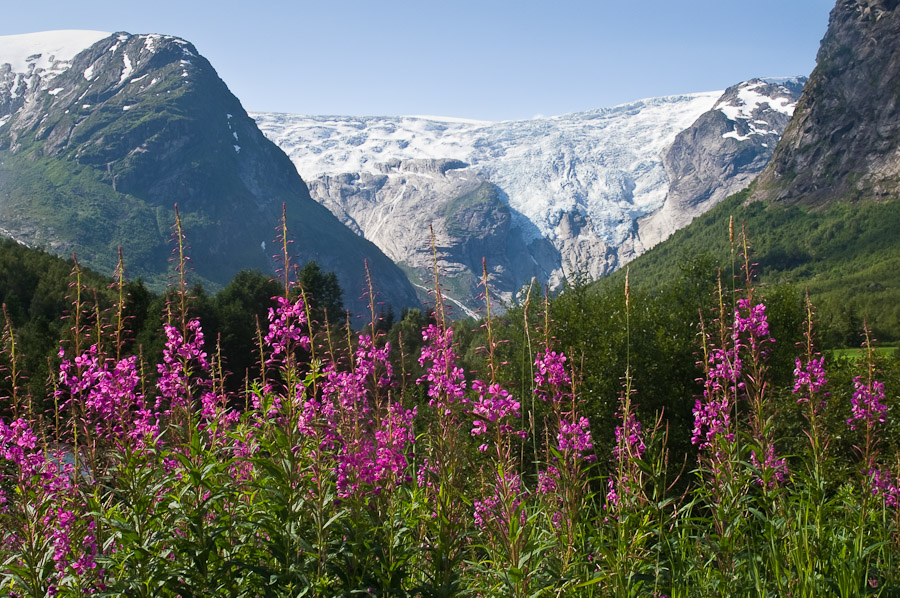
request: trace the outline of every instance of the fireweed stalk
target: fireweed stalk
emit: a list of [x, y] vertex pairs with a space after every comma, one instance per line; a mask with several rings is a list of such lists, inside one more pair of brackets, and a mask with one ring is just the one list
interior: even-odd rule
[[617, 413], [618, 422], [614, 430], [615, 444], [612, 449], [611, 462], [612, 469], [607, 480], [607, 490], [604, 508], [604, 531], [608, 532], [608, 539], [599, 546], [598, 560], [603, 570], [595, 575], [593, 581], [600, 583], [606, 592], [616, 596], [627, 596], [642, 586], [641, 574], [646, 567], [649, 555], [648, 546], [652, 542], [653, 522], [649, 516], [652, 510], [645, 494], [646, 474], [650, 472], [644, 465], [644, 456], [647, 449], [642, 426], [635, 413], [633, 401], [634, 391], [631, 367], [631, 297], [629, 281], [629, 272], [626, 268], [624, 295], [626, 323], [626, 365]]
[[798, 356], [795, 361], [793, 394], [797, 396], [797, 404], [806, 406], [804, 414], [807, 420], [811, 454], [813, 475], [817, 479], [821, 478], [821, 463], [825, 447], [829, 441], [824, 435], [820, 417], [825, 408], [828, 394], [825, 390], [827, 383], [824, 365], [824, 357], [814, 349], [814, 325], [815, 311], [807, 291], [805, 295], [806, 318], [804, 324], [803, 360]]
[[567, 369], [568, 358], [565, 354], [551, 349], [549, 326], [549, 306], [545, 303], [545, 332], [544, 347], [535, 357], [535, 395], [550, 405], [551, 412], [545, 427], [548, 436], [545, 442], [545, 469], [539, 473], [539, 488], [545, 492], [543, 500], [550, 512], [551, 519], [557, 532], [558, 555], [564, 575], [574, 564], [577, 553], [584, 550], [580, 532], [585, 512], [585, 502], [587, 495], [587, 474], [591, 464], [595, 459], [593, 442], [589, 419], [580, 412], [572, 375]]
[[612, 452], [613, 473], [608, 480], [607, 508], [618, 513], [621, 507], [634, 504], [642, 498], [643, 480], [640, 463], [646, 449], [642, 432], [642, 427], [633, 410], [632, 397], [634, 393], [630, 361], [630, 305], [631, 299], [629, 281], [629, 272], [626, 268], [625, 287], [626, 338], [626, 366], [623, 391], [620, 395], [618, 412], [619, 422], [614, 430], [616, 443]]
[[845, 422], [853, 432], [863, 428], [863, 446], [858, 448], [861, 458], [861, 503], [859, 507], [856, 533], [854, 538], [851, 562], [857, 565], [854, 575], [849, 575], [851, 585], [863, 584], [868, 579], [873, 559], [867, 549], [868, 537], [871, 533], [869, 521], [872, 497], [879, 495], [879, 484], [883, 487], [885, 475], [876, 466], [879, 456], [879, 430], [886, 420], [886, 412], [884, 384], [875, 378], [876, 365], [873, 344], [867, 323], [864, 322], [864, 341], [863, 346], [866, 351], [865, 376], [856, 376], [853, 381], [854, 390], [851, 400], [850, 416]]
[[[764, 323], [764, 308], [754, 308], [751, 298], [743, 297], [736, 300], [733, 307], [728, 306], [720, 275], [717, 287], [717, 317], [710, 332], [701, 314], [702, 367], [704, 372], [702, 397], [695, 400], [692, 442], [699, 448], [698, 460], [704, 481], [700, 487], [709, 494], [706, 499], [710, 506], [711, 524], [715, 532], [709, 539], [711, 544], [705, 549], [715, 555], [716, 571], [725, 587], [731, 587], [743, 573], [741, 561], [737, 557], [742, 546], [737, 536], [746, 531], [733, 527], [735, 522], [745, 522], [750, 507], [748, 493], [754, 483], [766, 488], [770, 480], [761, 469], [755, 455], [759, 452], [760, 418], [765, 380], [761, 377], [765, 366], [747, 361], [759, 357], [767, 329]], [[748, 403], [750, 418], [749, 446], [745, 445], [738, 427], [739, 403], [743, 399]], [[749, 470], [744, 467], [746, 451], [750, 451], [749, 459], [753, 464]]]
[[786, 562], [797, 572], [789, 586], [791, 595], [815, 597], [823, 592], [821, 581], [827, 574], [827, 564], [821, 559], [826, 550], [828, 511], [833, 507], [828, 497], [828, 483], [825, 477], [826, 451], [830, 440], [823, 419], [828, 397], [824, 358], [815, 348], [814, 335], [815, 309], [811, 302], [807, 290], [804, 301], [806, 314], [803, 341], [798, 344], [802, 350], [802, 356], [795, 359], [793, 394], [796, 398], [796, 403], [803, 411], [807, 426], [805, 432], [809, 442], [809, 450], [802, 456], [807, 471], [798, 470], [791, 480], [796, 489], [784, 500], [796, 515], [790, 519], [786, 535], [788, 539]]
[[768, 357], [775, 342], [770, 333], [765, 304], [756, 300], [752, 278], [752, 267], [750, 261], [750, 250], [746, 234], [743, 229], [740, 236], [743, 261], [742, 268], [745, 285], [742, 297], [738, 298], [734, 313], [734, 330], [735, 344], [739, 352], [745, 355], [744, 389], [750, 406], [750, 429], [752, 437], [751, 463], [758, 470], [756, 482], [769, 489], [784, 483], [788, 472], [786, 460], [775, 453], [774, 422], [768, 411]]
[[429, 568], [426, 581], [433, 591], [443, 595], [451, 595], [458, 590], [458, 571], [466, 539], [460, 532], [468, 515], [463, 507], [466, 476], [463, 438], [459, 434], [459, 430], [466, 420], [470, 401], [466, 394], [467, 385], [463, 369], [458, 366], [453, 340], [453, 331], [447, 324], [439, 274], [438, 257], [433, 227], [431, 231], [436, 323], [429, 324], [422, 332], [423, 345], [418, 362], [426, 373], [415, 382], [426, 387], [426, 396], [432, 418], [426, 436], [428, 442], [418, 454], [421, 459], [417, 464], [417, 482], [424, 496], [425, 517], [423, 541], [429, 553]]
[[475, 526], [486, 535], [487, 571], [496, 579], [495, 586], [503, 588], [504, 594], [520, 597], [531, 595], [531, 577], [536, 567], [537, 553], [533, 547], [534, 532], [529, 517], [530, 498], [522, 482], [521, 467], [514, 442], [525, 438], [526, 433], [518, 427], [521, 421], [521, 404], [497, 382], [496, 342], [493, 329], [489, 280], [486, 263], [484, 259], [482, 284], [486, 309], [485, 328], [487, 335], [487, 350], [490, 379], [487, 383], [481, 380], [474, 380], [471, 387], [477, 397], [473, 402], [471, 412], [473, 419], [471, 434], [479, 443], [478, 450], [489, 457], [488, 464], [481, 467], [482, 496], [474, 501]]
[[[779, 592], [783, 592], [781, 566], [783, 559], [777, 539], [782, 532], [773, 523], [784, 519], [778, 515], [782, 507], [777, 491], [786, 481], [788, 473], [785, 459], [776, 454], [774, 438], [774, 419], [769, 409], [767, 360], [774, 340], [771, 336], [764, 304], [756, 299], [747, 236], [742, 230], [741, 245], [743, 289], [733, 291], [731, 307], [727, 306], [720, 275], [717, 289], [718, 313], [714, 334], [708, 334], [701, 318], [705, 376], [703, 399], [698, 399], [694, 410], [695, 424], [692, 440], [701, 450], [701, 467], [711, 478], [708, 485], [716, 544], [709, 548], [717, 553], [718, 570], [723, 576], [723, 583], [730, 585], [746, 571], [750, 572], [757, 590], [761, 591], [763, 577], [774, 579]], [[740, 543], [735, 541], [739, 534], [759, 533], [770, 539], [762, 565], [739, 557]], [[748, 414], [748, 434], [739, 433], [737, 422], [739, 414]], [[759, 486], [762, 495], [757, 498], [750, 486]], [[734, 522], [745, 524], [734, 528]]]

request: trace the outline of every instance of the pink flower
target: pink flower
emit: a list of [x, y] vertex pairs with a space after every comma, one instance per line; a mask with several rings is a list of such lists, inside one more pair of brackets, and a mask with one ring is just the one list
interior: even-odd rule
[[452, 329], [441, 330], [438, 326], [431, 324], [421, 333], [425, 342], [418, 361], [422, 367], [426, 367], [426, 363], [430, 362], [425, 375], [418, 379], [416, 383], [428, 382], [428, 388], [429, 404], [448, 412], [450, 405], [457, 402], [465, 404], [469, 402], [465, 397], [466, 383], [463, 369], [456, 365], [456, 358], [452, 344]]
[[788, 473], [787, 463], [785, 458], [776, 456], [773, 444], [768, 444], [764, 461], [760, 462], [757, 458], [755, 451], [751, 451], [751, 462], [754, 467], [758, 469], [763, 470], [764, 474], [756, 479], [756, 483], [761, 485], [763, 482], [763, 477], [767, 477], [764, 473], [768, 473], [769, 481], [768, 485], [771, 488], [784, 483], [785, 477]]
[[[520, 415], [520, 402], [515, 400], [509, 393], [498, 384], [488, 385], [479, 380], [473, 382], [472, 387], [479, 395], [472, 408], [472, 414], [478, 419], [474, 420], [471, 433], [474, 437], [486, 434], [489, 426], [497, 426], [501, 435], [505, 436], [515, 432], [509, 419], [518, 419]], [[478, 448], [483, 451], [488, 447], [485, 443]]]
[[564, 396], [564, 389], [570, 388], [571, 380], [565, 368], [566, 357], [562, 352], [558, 353], [554, 351], [543, 351], [538, 353], [535, 362], [536, 371], [534, 380], [536, 385], [534, 392], [544, 400], [555, 402], [560, 401]]
[[[585, 417], [581, 417], [574, 421], [570, 421], [563, 418], [560, 422], [560, 429], [557, 437], [558, 443], [558, 449], [561, 451], [573, 450], [577, 453], [587, 453], [593, 450], [593, 446], [590, 428], [590, 421]], [[592, 460], [596, 457], [592, 454], [585, 454], [584, 458], [588, 460]]]
[[279, 355], [284, 356], [292, 352], [297, 345], [309, 350], [311, 342], [309, 336], [303, 333], [303, 327], [307, 322], [304, 303], [302, 297], [298, 297], [293, 303], [283, 296], [273, 298], [277, 301], [277, 307], [268, 309], [269, 328], [264, 340], [272, 349], [270, 362], [276, 362]]
[[854, 380], [855, 391], [851, 400], [851, 417], [845, 421], [855, 431], [857, 422], [863, 422], [867, 428], [873, 428], [875, 424], [884, 422], [887, 408], [884, 404], [884, 384], [874, 380], [870, 383], [863, 382], [858, 375]]
[[209, 387], [209, 381], [199, 374], [209, 373], [209, 365], [206, 353], [203, 349], [204, 338], [199, 320], [193, 319], [187, 325], [188, 338], [184, 338], [178, 328], [167, 323], [163, 326], [167, 339], [163, 354], [163, 362], [157, 365], [159, 376], [157, 385], [160, 395], [155, 408], [161, 408], [163, 399], [168, 401], [169, 411], [174, 408], [191, 409], [194, 390]]
[[[620, 456], [625, 457], [629, 456], [637, 459], [641, 458], [645, 451], [646, 447], [642, 437], [642, 427], [640, 422], [633, 413], [629, 413], [627, 420], [622, 424], [617, 425], [615, 429], [616, 446], [613, 449], [613, 458], [617, 460]], [[620, 446], [626, 450], [626, 455], [620, 455]]]

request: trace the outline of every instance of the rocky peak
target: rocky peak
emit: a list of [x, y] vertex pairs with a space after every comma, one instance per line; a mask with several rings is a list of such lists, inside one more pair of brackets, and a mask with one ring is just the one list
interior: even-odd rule
[[900, 94], [896, 85], [900, 77], [900, 4], [897, 0], [839, 0], [830, 15], [829, 26], [817, 56], [817, 65], [810, 77], [791, 122], [784, 134], [769, 165], [759, 177], [753, 199], [817, 205], [840, 199], [895, 196], [900, 190]]

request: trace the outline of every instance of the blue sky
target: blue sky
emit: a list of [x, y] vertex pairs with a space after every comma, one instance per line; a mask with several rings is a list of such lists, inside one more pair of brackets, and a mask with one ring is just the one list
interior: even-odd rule
[[450, 2], [391, 0], [282, 0], [153, 0], [9, 1], [0, 10], [0, 35], [59, 29], [89, 29], [178, 35], [194, 43], [248, 110], [319, 114], [376, 115], [430, 114], [488, 120], [518, 119], [605, 107], [647, 97], [720, 89], [755, 76], [809, 75], [835, 0], [517, 0], [457, 0]]

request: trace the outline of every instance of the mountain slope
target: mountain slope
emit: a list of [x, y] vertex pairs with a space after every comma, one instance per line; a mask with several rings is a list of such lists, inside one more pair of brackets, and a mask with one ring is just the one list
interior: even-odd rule
[[[549, 118], [490, 123], [431, 117], [345, 117], [253, 114], [263, 132], [284, 149], [309, 184], [313, 198], [329, 208], [349, 227], [372, 241], [415, 277], [426, 280], [432, 259], [427, 231], [433, 224], [440, 256], [454, 297], [473, 308], [478, 305], [481, 258], [486, 257], [494, 292], [508, 299], [533, 277], [554, 286], [576, 273], [595, 278], [615, 270], [729, 194], [741, 189], [766, 162], [802, 88], [803, 78], [787, 80], [754, 80], [717, 92], [648, 99], [616, 107]], [[479, 201], [469, 203], [479, 188]]]
[[[399, 307], [418, 303], [405, 275], [373, 245], [348, 231], [328, 211], [309, 199], [308, 189], [283, 152], [265, 138], [209, 64], [189, 42], [169, 36], [118, 33], [104, 37], [61, 63], [56, 56], [21, 72], [22, 60], [10, 55], [25, 45], [21, 39], [0, 41], [1, 80], [0, 127], [0, 226], [8, 235], [27, 244], [43, 246], [63, 255], [76, 250], [85, 262], [101, 271], [111, 271], [118, 244], [123, 246], [131, 275], [142, 275], [160, 288], [166, 279], [174, 203], [179, 205], [193, 258], [192, 265], [199, 279], [221, 286], [242, 268], [274, 269], [272, 241], [285, 203], [293, 251], [300, 262], [315, 259], [324, 269], [336, 271], [352, 311], [363, 312], [364, 260], [368, 262], [385, 300]], [[66, 31], [55, 36], [67, 39], [77, 37]]]

